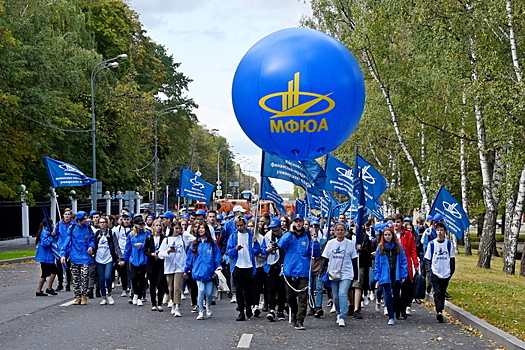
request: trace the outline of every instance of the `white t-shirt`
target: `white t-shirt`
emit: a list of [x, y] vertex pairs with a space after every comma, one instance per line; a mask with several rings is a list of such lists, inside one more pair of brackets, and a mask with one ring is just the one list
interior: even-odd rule
[[249, 251], [249, 247], [251, 246], [251, 242], [249, 242], [249, 236], [248, 232], [244, 233], [242, 233], [238, 232], [238, 241], [237, 245], [240, 245], [244, 247], [242, 249], [238, 251], [238, 259], [236, 263], [236, 267], [243, 268], [249, 268], [253, 267]]
[[[450, 265], [450, 259], [455, 257], [454, 249], [451, 243], [446, 239], [440, 244], [436, 239], [428, 243], [427, 249], [425, 255], [425, 259], [431, 260], [432, 263], [431, 268], [433, 274], [442, 279], [449, 278], [451, 274]], [[431, 244], [434, 244], [433, 255], [432, 257], [432, 251]], [[448, 248], [448, 247], [450, 247], [450, 252]]]
[[352, 260], [358, 256], [355, 247], [355, 243], [346, 238], [340, 242], [335, 238], [328, 241], [322, 255], [325, 258], [329, 259], [328, 267], [328, 271], [337, 270], [341, 270], [341, 280], [353, 280], [354, 276]]
[[102, 234], [98, 244], [95, 261], [96, 260], [97, 263], [103, 264], [107, 264], [113, 261], [111, 254], [108, 241], [106, 235]]

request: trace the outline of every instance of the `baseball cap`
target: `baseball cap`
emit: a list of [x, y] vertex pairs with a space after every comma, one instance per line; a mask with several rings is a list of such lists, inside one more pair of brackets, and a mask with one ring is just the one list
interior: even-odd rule
[[170, 211], [167, 211], [163, 214], [159, 216], [162, 218], [167, 218], [173, 220], [175, 217], [174, 213]]
[[76, 220], [79, 220], [87, 217], [88, 216], [86, 212], [84, 211], [78, 211], [76, 214]]
[[403, 222], [409, 221], [407, 222], [412, 222], [412, 218], [410, 217], [405, 217], [403, 220]]
[[273, 219], [271, 219], [270, 224], [267, 226], [270, 228], [276, 227], [280, 227], [281, 225], [281, 223], [279, 219], [275, 218]]
[[140, 215], [133, 218], [133, 223], [136, 224], [140, 225], [144, 225], [145, 223], [142, 216]]
[[131, 217], [132, 217], [131, 213], [129, 212], [124, 212], [123, 211], [122, 216]]
[[438, 213], [439, 214], [434, 215], [434, 216], [433, 220], [437, 222], [444, 219], [443, 215], [442, 215]]
[[293, 217], [293, 221], [297, 220], [301, 220], [304, 221], [304, 219], [303, 215], [299, 214], [297, 214]]
[[199, 209], [192, 214], [194, 216], [201, 215], [205, 216], [206, 214], [206, 213], [203, 209]]
[[183, 213], [185, 214], [182, 214], [182, 218], [185, 219], [189, 219], [190, 217], [191, 216], [187, 213]]
[[236, 207], [235, 205], [232, 211], [235, 212], [241, 212], [243, 213], [247, 211], [240, 205], [236, 205]]

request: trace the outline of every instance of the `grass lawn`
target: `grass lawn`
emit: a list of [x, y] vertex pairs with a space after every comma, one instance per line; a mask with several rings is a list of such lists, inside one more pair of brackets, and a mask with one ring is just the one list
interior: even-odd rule
[[[464, 256], [462, 247], [460, 246], [460, 253], [456, 258], [456, 272], [451, 280], [448, 290], [453, 297], [451, 302], [493, 325], [515, 336], [525, 342], [525, 277], [505, 274], [502, 270], [503, 264], [501, 258], [494, 258], [491, 263], [491, 269], [481, 269], [476, 267], [478, 259], [477, 251], [473, 251], [473, 256]], [[516, 261], [516, 270], [519, 271], [520, 261]]]
[[35, 249], [31, 249], [33, 250], [15, 251], [0, 253], [0, 260], [5, 260], [19, 258], [26, 257], [35, 256]]

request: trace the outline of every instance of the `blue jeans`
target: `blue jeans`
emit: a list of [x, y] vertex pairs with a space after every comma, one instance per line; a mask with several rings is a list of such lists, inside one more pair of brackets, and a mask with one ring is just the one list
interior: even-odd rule
[[204, 310], [204, 296], [206, 293], [207, 302], [211, 304], [213, 290], [213, 286], [214, 284], [212, 280], [208, 281], [204, 281], [196, 280], [197, 285], [198, 289], [198, 301], [199, 311], [203, 312]]
[[400, 295], [401, 285], [398, 281], [393, 284], [382, 284], [383, 290], [383, 295], [386, 307], [387, 307], [389, 319], [394, 319], [394, 313], [395, 309], [399, 309], [400, 303]]
[[351, 285], [352, 281], [353, 280], [345, 279], [343, 280], [335, 281], [331, 281], [331, 285], [334, 303], [336, 308], [337, 313], [341, 319], [345, 319], [346, 317], [348, 306], [348, 291]]
[[108, 294], [112, 294], [112, 280], [113, 262], [108, 262], [110, 263], [104, 264], [96, 263], [96, 266], [98, 278], [100, 292], [102, 296], [106, 297], [106, 288]]

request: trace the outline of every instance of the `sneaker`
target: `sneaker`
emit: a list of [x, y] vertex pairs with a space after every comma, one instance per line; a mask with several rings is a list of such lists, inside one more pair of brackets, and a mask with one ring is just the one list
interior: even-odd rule
[[350, 305], [347, 311], [347, 315], [349, 316], [353, 316], [354, 314], [354, 308], [352, 304], [351, 307]]
[[390, 318], [387, 324], [390, 325], [394, 325], [395, 321], [392, 317], [391, 320]]
[[387, 307], [384, 307], [384, 315], [388, 315], [388, 311]]
[[46, 293], [50, 295], [58, 295], [58, 294], [55, 290], [51, 289], [53, 288], [49, 289], [50, 288], [46, 289]]
[[[176, 310], [174, 312], [172, 312], [175, 318], [176, 317], [181, 317], [181, 315], [180, 311], [178, 307], [173, 308]], [[173, 311], [173, 309], [171, 310]]]
[[151, 311], [157, 311], [157, 307], [156, 306], [152, 306]]
[[137, 306], [143, 306], [143, 301], [140, 299], [138, 299], [136, 303]]
[[121, 297], [127, 297], [127, 293], [125, 290], [123, 292], [122, 290]]
[[231, 299], [230, 302], [231, 303], [236, 303], [237, 301], [236, 296], [237, 295], [233, 294]]
[[87, 303], [87, 297], [83, 296], [81, 297], [81, 301], [80, 305], [86, 305]]
[[199, 308], [196, 304], [195, 306], [193, 306], [191, 311], [192, 313], [196, 313], [199, 312]]
[[328, 307], [332, 307], [333, 305], [333, 301], [331, 300], [329, 300], [327, 304]]
[[411, 315], [411, 307], [409, 306], [407, 307], [406, 308], [406, 312], [405, 310], [406, 314], [407, 315]]
[[363, 318], [359, 310], [355, 310], [353, 316], [356, 319], [363, 319]]
[[444, 293], [446, 299], [452, 299], [452, 296], [447, 292]]
[[66, 285], [66, 289], [64, 290], [68, 291], [71, 291], [70, 285], [68, 285], [70, 284]]
[[330, 310], [330, 313], [335, 313], [336, 312], [336, 308], [334, 304]]
[[364, 298], [364, 306], [368, 306], [369, 304], [369, 298], [370, 297], [366, 296]]
[[109, 305], [114, 305], [114, 300], [112, 296], [107, 296], [107, 300]]
[[172, 315], [176, 314], [175, 313], [175, 309], [176, 311], [175, 307], [172, 307], [171, 312]]
[[339, 313], [336, 317], [336, 324], [339, 324], [339, 320], [341, 319]]
[[261, 312], [258, 307], [259, 306], [255, 306], [253, 309], [253, 316], [257, 317], [258, 318], [260, 317], [261, 313]]
[[208, 317], [208, 318], [212, 316], [212, 311], [211, 307], [206, 307], [206, 317]]
[[341, 327], [345, 327], [345, 320], [341, 318], [338, 320], [338, 326]]
[[437, 313], [436, 316], [437, 319], [439, 323], [443, 323], [444, 321], [443, 315], [441, 313]]
[[375, 310], [376, 312], [380, 312], [381, 303], [378, 301], [376, 301], [375, 306]]
[[402, 311], [401, 314], [401, 319], [406, 320], [408, 317], [409, 316], [405, 313], [407, 312]]
[[76, 305], [80, 305], [81, 303], [81, 299], [75, 299], [73, 304]]
[[186, 300], [186, 298], [185, 294], [182, 294], [181, 296], [181, 300]]
[[158, 312], [163, 312], [163, 307], [162, 306], [158, 306], [157, 308]]
[[169, 294], [165, 294], [163, 298], [162, 304], [168, 304], [169, 300], [170, 302], [170, 298]]
[[100, 305], [107, 305], [107, 300], [106, 299], [102, 299], [102, 302], [101, 300]]
[[198, 315], [196, 319], [199, 320], [204, 320], [204, 313], [203, 311], [199, 311]]
[[270, 322], [274, 322], [276, 317], [276, 315], [274, 311], [273, 310], [269, 312], [266, 317]]
[[277, 315], [278, 320], [283, 321], [286, 319], [284, 313], [285, 312], [278, 312]]
[[[138, 295], [134, 295], [133, 300], [132, 298], [132, 303], [133, 305], [137, 305], [139, 298], [138, 300]], [[142, 301], [141, 302], [142, 304]]]
[[47, 296], [49, 295], [41, 291], [40, 292], [36, 292], [36, 296]]
[[370, 292], [370, 293], [369, 297], [370, 301], [374, 301], [375, 299], [375, 294], [374, 292]]
[[236, 319], [236, 321], [245, 321], [246, 318], [244, 313], [241, 312]]
[[250, 307], [247, 307], [246, 310], [246, 317], [250, 319], [252, 318], [253, 314], [253, 313]]
[[317, 318], [319, 318], [324, 315], [324, 310], [321, 308], [317, 308], [314, 313], [314, 317]]
[[128, 301], [129, 304], [133, 304], [133, 299], [131, 296]]
[[169, 301], [167, 306], [169, 307], [167, 308], [172, 308], [173, 307], [173, 303], [171, 300]]
[[302, 321], [296, 321], [295, 323], [295, 327], [293, 327], [297, 330], [305, 330], [306, 328], [304, 326]]
[[62, 284], [59, 284], [57, 288], [56, 289], [57, 293], [59, 291], [62, 291], [64, 288]]

